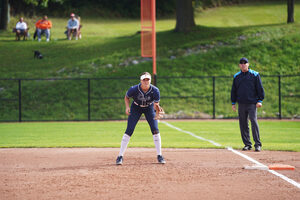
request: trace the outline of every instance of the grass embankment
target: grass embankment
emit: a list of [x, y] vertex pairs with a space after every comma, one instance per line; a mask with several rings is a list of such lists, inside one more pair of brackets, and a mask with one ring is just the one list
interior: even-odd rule
[[[175, 25], [175, 19], [157, 20], [157, 44], [158, 58], [157, 63], [159, 76], [231, 76], [238, 71], [237, 63], [240, 57], [245, 56], [249, 58], [253, 69], [264, 75], [285, 74], [300, 74], [300, 34], [300, 24], [298, 23], [300, 14], [300, 3], [295, 5], [295, 24], [286, 24], [286, 3], [259, 3], [210, 9], [196, 15], [197, 27], [190, 34], [176, 33], [172, 31]], [[136, 77], [143, 71], [152, 71], [152, 63], [140, 57], [140, 35], [135, 33], [141, 28], [139, 20], [128, 20], [87, 19], [82, 16], [82, 28], [83, 39], [78, 41], [66, 41], [64, 33], [67, 19], [50, 19], [53, 23], [51, 42], [23, 41], [15, 42], [13, 34], [8, 32], [0, 33], [0, 78], [60, 78], [125, 77]], [[87, 119], [86, 82], [65, 81], [57, 82], [26, 81], [23, 87], [24, 119]], [[167, 80], [159, 79], [158, 84], [163, 96], [204, 96], [200, 99], [161, 99], [165, 105], [167, 113], [173, 116], [181, 115], [191, 117], [212, 116], [212, 78], [198, 80], [190, 79]], [[139, 80], [123, 81], [92, 81], [92, 119], [124, 118], [122, 100], [101, 100], [101, 97], [114, 96], [122, 97], [130, 85], [135, 84]], [[299, 77], [282, 79], [283, 103], [283, 114], [288, 117], [299, 117], [300, 109], [297, 103], [298, 99], [289, 96], [298, 95], [300, 90]], [[259, 116], [266, 117], [276, 117], [278, 113], [278, 86], [276, 77], [267, 77], [262, 80], [266, 90], [265, 107], [259, 111]], [[217, 117], [233, 117], [237, 115], [230, 112], [230, 102], [229, 95], [231, 84], [231, 78], [216, 79], [216, 103]], [[1, 119], [18, 119], [17, 102], [5, 102], [0, 105]], [[13, 81], [1, 81], [1, 98], [10, 99], [16, 99], [17, 91], [17, 83]], [[33, 60], [33, 50], [39, 50], [45, 55], [43, 60]], [[36, 19], [28, 20], [33, 34], [33, 23]], [[134, 65], [133, 60], [139, 61]]]

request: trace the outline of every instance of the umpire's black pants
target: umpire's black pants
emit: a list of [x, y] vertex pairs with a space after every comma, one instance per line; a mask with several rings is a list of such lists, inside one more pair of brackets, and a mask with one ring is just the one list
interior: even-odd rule
[[260, 141], [259, 128], [257, 120], [257, 111], [256, 104], [243, 104], [239, 103], [238, 108], [239, 118], [239, 122], [241, 134], [242, 139], [245, 146], [252, 146], [252, 144], [250, 138], [248, 121], [248, 117], [250, 119], [251, 123], [252, 132], [253, 138], [255, 142], [255, 147], [262, 146]]

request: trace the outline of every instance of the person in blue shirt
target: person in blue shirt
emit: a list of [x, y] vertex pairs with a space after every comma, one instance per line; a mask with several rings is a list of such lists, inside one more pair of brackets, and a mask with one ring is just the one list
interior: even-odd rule
[[242, 139], [245, 146], [242, 150], [246, 151], [252, 149], [252, 144], [250, 138], [248, 122], [248, 117], [251, 122], [252, 133], [255, 144], [255, 151], [260, 152], [262, 145], [260, 139], [259, 128], [257, 120], [257, 108], [262, 107], [262, 102], [264, 98], [264, 88], [263, 88], [259, 73], [253, 70], [249, 69], [249, 64], [248, 59], [243, 57], [240, 60], [239, 68], [240, 66], [240, 71], [234, 75], [231, 93], [232, 109], [236, 112], [236, 102], [238, 102], [238, 106], [239, 122]]
[[[116, 160], [116, 165], [121, 165], [123, 162], [123, 156], [132, 135], [134, 131], [135, 127], [141, 116], [144, 113], [146, 119], [150, 127], [153, 137], [153, 139], [157, 153], [157, 158], [158, 162], [162, 164], [166, 163], [162, 155], [161, 148], [161, 138], [160, 133], [158, 127], [158, 122], [154, 107], [159, 106], [160, 97], [160, 93], [159, 89], [151, 84], [151, 74], [145, 71], [140, 77], [140, 84], [132, 86], [127, 92], [124, 98], [126, 109], [125, 111], [128, 116], [127, 128], [121, 142], [120, 152]], [[133, 101], [130, 106], [130, 97]]]
[[67, 27], [67, 36], [70, 41], [71, 39], [71, 34], [75, 34], [76, 40], [78, 40], [78, 36], [79, 22], [75, 17], [75, 14], [73, 13], [71, 13], [70, 17], [72, 17], [68, 20]]

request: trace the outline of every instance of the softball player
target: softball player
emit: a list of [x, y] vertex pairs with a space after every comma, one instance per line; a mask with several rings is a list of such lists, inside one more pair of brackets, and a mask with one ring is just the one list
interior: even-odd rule
[[[166, 163], [162, 155], [161, 150], [161, 138], [158, 127], [158, 123], [157, 119], [161, 118], [159, 112], [155, 113], [155, 109], [158, 111], [163, 111], [159, 105], [160, 97], [160, 93], [158, 88], [150, 84], [151, 82], [151, 74], [145, 71], [140, 77], [140, 84], [131, 87], [127, 92], [124, 99], [126, 108], [126, 113], [128, 116], [127, 128], [121, 142], [121, 145], [119, 155], [116, 160], [116, 164], [120, 166], [123, 162], [123, 156], [132, 135], [134, 131], [135, 127], [141, 116], [143, 112], [151, 129], [152, 134], [157, 153], [157, 158], [158, 162], [162, 164]], [[129, 107], [131, 97], [133, 101]]]

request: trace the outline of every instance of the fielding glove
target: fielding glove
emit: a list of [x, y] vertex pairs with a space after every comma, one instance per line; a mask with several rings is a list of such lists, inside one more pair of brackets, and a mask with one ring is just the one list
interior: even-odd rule
[[154, 119], [157, 120], [161, 118], [162, 118], [165, 113], [163, 108], [161, 106], [157, 105], [155, 107], [156, 114]]

